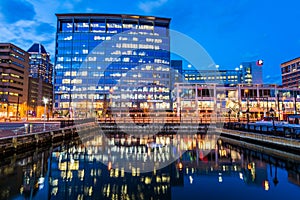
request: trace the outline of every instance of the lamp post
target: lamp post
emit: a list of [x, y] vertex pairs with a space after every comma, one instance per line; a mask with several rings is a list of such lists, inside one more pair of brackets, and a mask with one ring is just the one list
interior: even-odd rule
[[20, 95], [18, 93], [17, 105], [16, 118], [17, 121], [19, 117], [19, 97]]
[[284, 102], [286, 98], [285, 96], [283, 97], [282, 98], [282, 107], [281, 105], [282, 109], [282, 120], [286, 119], [285, 118], [285, 106]]
[[46, 111], [47, 107], [48, 99], [44, 97], [43, 99], [44, 107], [44, 132], [46, 129], [46, 113], [47, 115]]
[[297, 91], [294, 91], [294, 114], [298, 115], [297, 114], [297, 105], [296, 107], [297, 99]]
[[228, 112], [229, 124], [230, 122], [230, 116], [232, 111], [231, 110], [230, 108]]
[[112, 107], [113, 99], [112, 94], [113, 96], [114, 89], [111, 87], [109, 90], [109, 95], [110, 101], [109, 105], [110, 113], [109, 111], [110, 117], [111, 119], [112, 115]]
[[279, 91], [277, 94], [277, 102], [278, 116], [279, 114], [278, 120], [280, 121], [281, 120], [280, 111], [280, 107], [279, 103], [280, 105], [279, 98]]
[[272, 121], [273, 131], [275, 126], [274, 121], [274, 114], [275, 112], [271, 106], [271, 108], [269, 112], [272, 118]]
[[248, 125], [250, 120], [249, 119], [249, 112], [250, 114], [249, 109], [248, 107], [246, 111], [247, 119], [247, 125]]
[[250, 114], [249, 107], [249, 93], [248, 95], [249, 91], [248, 89], [245, 89], [244, 94], [245, 92], [246, 98], [246, 104], [247, 108], [246, 112], [247, 116], [247, 124], [249, 124], [249, 112]]
[[179, 111], [180, 121], [181, 123], [181, 121], [182, 115], [181, 117], [182, 113], [182, 109], [180, 104]]

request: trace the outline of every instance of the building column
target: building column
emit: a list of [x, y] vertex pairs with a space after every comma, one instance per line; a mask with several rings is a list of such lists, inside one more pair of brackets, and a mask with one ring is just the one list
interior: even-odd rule
[[181, 102], [180, 93], [179, 94], [180, 90], [179, 92], [180, 89], [179, 84], [176, 84], [177, 91], [176, 89], [176, 91], [177, 95], [176, 93], [177, 99], [177, 117], [181, 116], [180, 115], [181, 106]]
[[199, 118], [199, 114], [198, 103], [198, 86], [199, 85], [195, 84], [195, 102], [196, 110], [196, 114], [197, 120]]
[[218, 119], [217, 112], [217, 91], [215, 83], [213, 86], [214, 96], [213, 94], [214, 104], [214, 108], [215, 122], [217, 122], [217, 117]]

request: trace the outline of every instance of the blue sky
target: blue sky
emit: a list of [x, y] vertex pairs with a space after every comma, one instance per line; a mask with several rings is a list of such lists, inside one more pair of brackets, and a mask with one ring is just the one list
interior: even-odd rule
[[26, 50], [35, 42], [41, 42], [52, 55], [54, 55], [55, 41], [56, 20], [55, 13], [120, 13], [146, 15], [150, 15], [171, 18], [171, 28], [189, 36], [203, 46], [217, 64], [222, 68], [234, 68], [238, 66], [240, 62], [249, 61], [260, 59], [264, 59], [264, 82], [281, 84], [280, 63], [287, 61], [300, 56], [300, 36], [299, 32], [300, 28], [298, 24], [300, 1], [296, 0], [279, 1], [265, 0], [193, 0], [117, 0], [113, 1], [93, 0], [68, 0], [64, 1], [48, 0], [1, 0], [0, 5], [0, 42], [10, 42], [15, 44]]

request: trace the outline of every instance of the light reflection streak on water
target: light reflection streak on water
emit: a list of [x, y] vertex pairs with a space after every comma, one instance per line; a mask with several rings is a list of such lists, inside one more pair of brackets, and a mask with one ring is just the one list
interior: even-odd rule
[[[199, 134], [192, 137], [171, 139], [165, 136], [155, 140], [155, 145], [150, 141], [151, 146], [147, 145], [149, 140], [123, 140], [123, 143], [116, 148], [114, 144], [118, 143], [118, 139], [113, 140], [113, 149], [108, 146], [103, 147], [100, 138], [75, 145], [67, 145], [48, 151], [32, 152], [34, 153], [21, 159], [11, 158], [10, 163], [1, 167], [1, 175], [13, 175], [17, 177], [18, 181], [1, 184], [1, 194], [15, 196], [37, 197], [44, 194], [46, 198], [59, 199], [64, 197], [81, 199], [88, 197], [96, 199], [101, 197], [114, 198], [124, 198], [141, 197], [145, 199], [152, 198], [172, 198], [171, 188], [179, 185], [186, 187], [185, 180], [186, 175], [189, 183], [193, 185], [199, 182], [198, 177], [207, 176], [215, 177], [216, 182], [225, 185], [231, 177], [235, 177], [248, 187], [254, 186], [267, 191], [276, 190], [276, 184], [287, 184], [288, 182], [299, 185], [299, 162], [286, 162], [286, 158], [274, 157], [245, 149], [227, 142], [221, 139], [212, 138], [202, 138]], [[178, 149], [164, 149], [164, 145], [170, 142], [179, 145], [184, 142], [188, 151], [171, 165], [161, 169], [156, 169], [148, 173], [141, 173], [141, 169], [133, 167], [132, 162], [133, 157], [125, 156], [131, 152], [137, 155], [133, 158], [142, 160], [144, 155], [148, 159], [155, 159], [148, 156], [148, 150], [154, 151], [157, 160], [169, 159]], [[131, 173], [126, 173], [123, 167], [113, 167], [113, 153], [123, 154], [123, 158], [129, 160], [128, 165], [131, 169]], [[298, 170], [289, 170], [287, 180], [280, 180], [278, 176], [278, 170], [287, 167]], [[103, 164], [103, 160], [111, 162], [108, 166]], [[5, 189], [4, 185], [10, 185], [12, 189]], [[207, 157], [205, 151], [210, 151]], [[107, 152], [106, 156], [101, 152]]]

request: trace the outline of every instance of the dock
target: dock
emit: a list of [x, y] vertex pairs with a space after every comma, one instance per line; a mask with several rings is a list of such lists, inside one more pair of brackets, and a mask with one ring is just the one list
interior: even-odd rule
[[280, 129], [278, 125], [278, 127], [272, 130], [268, 128], [265, 129], [259, 126], [252, 125], [252, 128], [248, 125], [238, 129], [231, 126], [231, 127], [224, 125], [224, 127], [216, 130], [221, 136], [238, 140], [243, 142], [248, 142], [262, 146], [275, 149], [286, 151], [294, 153], [300, 153], [300, 140], [298, 137], [294, 137], [290, 134], [292, 130], [284, 129], [286, 128]]
[[58, 128], [54, 130], [50, 130], [42, 131], [31, 133], [26, 133], [15, 135], [11, 135], [0, 138], [0, 155], [10, 155], [16, 153], [23, 152], [26, 150], [44, 146], [50, 144], [52, 144], [74, 139], [79, 137], [78, 130], [80, 130], [80, 137], [82, 137], [82, 133], [91, 133], [98, 128], [95, 123], [85, 123], [66, 127], [62, 128]]

